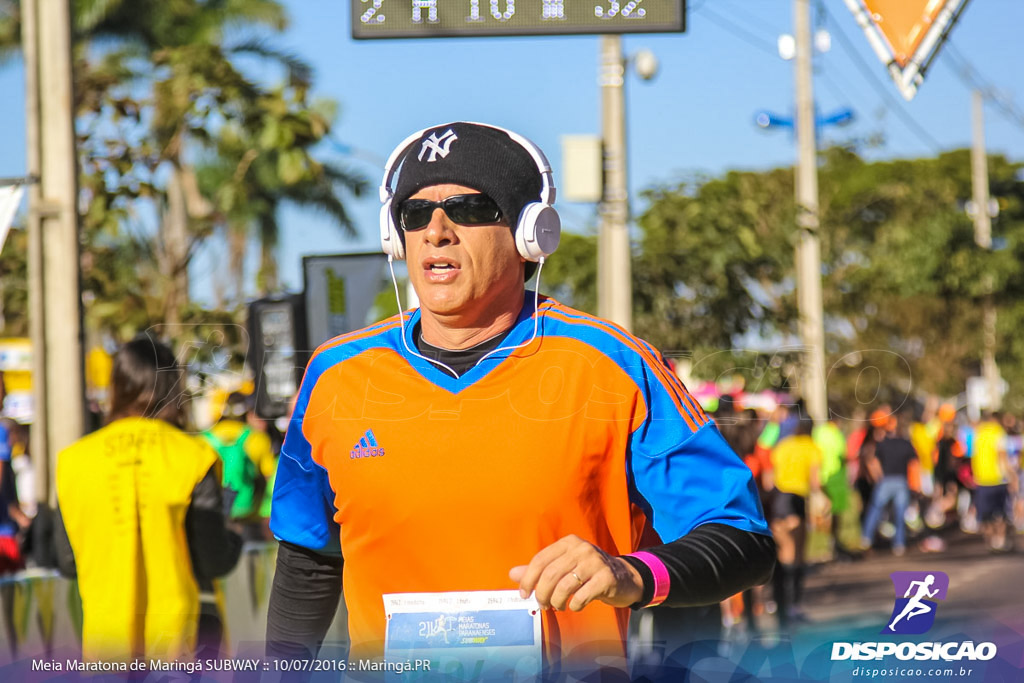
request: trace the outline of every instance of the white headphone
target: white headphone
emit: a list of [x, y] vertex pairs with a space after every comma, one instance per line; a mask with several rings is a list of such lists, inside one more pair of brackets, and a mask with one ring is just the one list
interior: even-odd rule
[[[529, 140], [509, 130], [496, 126], [471, 122], [452, 122], [478, 125], [504, 132], [530, 154], [541, 175], [542, 185], [539, 201], [528, 203], [521, 211], [513, 233], [519, 254], [529, 261], [539, 261], [554, 252], [559, 244], [561, 227], [558, 213], [553, 207], [556, 192], [549, 163], [541, 150]], [[383, 252], [397, 260], [405, 259], [405, 247], [401, 238], [400, 229], [395, 223], [392, 211], [392, 205], [394, 197], [393, 182], [398, 172], [396, 165], [405, 152], [429, 130], [443, 128], [445, 124], [426, 128], [408, 137], [392, 152], [387, 161], [379, 194], [382, 205], [380, 216], [381, 245]]]

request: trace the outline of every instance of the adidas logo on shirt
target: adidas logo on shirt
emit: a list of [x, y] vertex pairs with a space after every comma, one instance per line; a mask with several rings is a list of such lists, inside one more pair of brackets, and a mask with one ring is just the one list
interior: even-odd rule
[[385, 449], [378, 446], [376, 439], [371, 429], [366, 431], [365, 435], [360, 440], [353, 448], [350, 454], [351, 459], [378, 457], [383, 457], [385, 454]]

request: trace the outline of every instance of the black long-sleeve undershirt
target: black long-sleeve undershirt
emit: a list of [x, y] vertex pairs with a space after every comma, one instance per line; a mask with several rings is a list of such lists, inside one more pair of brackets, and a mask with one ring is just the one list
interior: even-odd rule
[[[685, 607], [715, 604], [754, 585], [759, 585], [768, 581], [774, 568], [776, 553], [774, 540], [770, 536], [746, 531], [724, 524], [711, 523], [700, 526], [679, 540], [663, 545], [643, 549], [663, 561], [670, 578], [670, 589], [664, 605], [671, 607]], [[655, 585], [652, 571], [643, 561], [627, 555], [622, 558], [636, 568], [643, 581], [644, 593], [636, 607], [644, 607], [653, 600]]]
[[[772, 537], [738, 529], [724, 524], [704, 524], [677, 541], [643, 550], [658, 557], [665, 565], [671, 580], [669, 595], [663, 605], [677, 607], [714, 604], [749, 587], [763, 583], [770, 578], [775, 562], [775, 545]], [[268, 615], [267, 640], [267, 656], [285, 658], [310, 657], [316, 654], [334, 617], [342, 590], [342, 558], [326, 555], [282, 541], [279, 550]], [[624, 556], [625, 560], [637, 569], [643, 579], [644, 595], [637, 607], [644, 606], [652, 600], [654, 592], [654, 577], [647, 565], [635, 558]]]
[[269, 657], [309, 659], [316, 654], [333, 620], [341, 598], [343, 559], [339, 556], [325, 555], [282, 540], [279, 544], [275, 573], [269, 602], [266, 638], [266, 652]]

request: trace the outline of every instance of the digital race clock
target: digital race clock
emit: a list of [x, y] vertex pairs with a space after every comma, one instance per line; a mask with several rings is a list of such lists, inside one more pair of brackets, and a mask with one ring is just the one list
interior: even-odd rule
[[357, 0], [351, 0], [353, 39], [504, 36], [515, 35], [613, 34], [617, 33], [682, 32], [685, 27], [685, 0]]

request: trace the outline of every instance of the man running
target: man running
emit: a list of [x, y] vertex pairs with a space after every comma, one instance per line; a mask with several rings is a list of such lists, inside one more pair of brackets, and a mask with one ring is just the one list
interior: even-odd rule
[[[654, 348], [620, 328], [525, 289], [524, 282], [557, 246], [559, 226], [550, 167], [541, 151], [520, 135], [490, 126], [457, 121], [413, 134], [390, 156], [381, 189], [382, 246], [392, 259], [405, 259], [421, 307], [322, 345], [307, 368], [282, 451], [270, 526], [281, 543], [268, 616], [268, 652], [277, 657], [307, 656], [316, 651], [335, 613], [343, 577], [352, 658], [379, 658], [390, 644], [383, 595], [427, 592], [441, 598], [468, 591], [493, 593], [516, 589], [523, 600], [533, 595], [539, 607], [544, 661], [553, 667], [570, 664], [585, 672], [624, 659], [629, 607], [709, 605], [770, 577], [775, 553], [750, 472]], [[378, 457], [360, 458], [351, 451], [367, 435], [380, 444]], [[445, 515], [434, 515], [440, 492], [445, 494]], [[640, 544], [646, 526], [653, 540]]]

